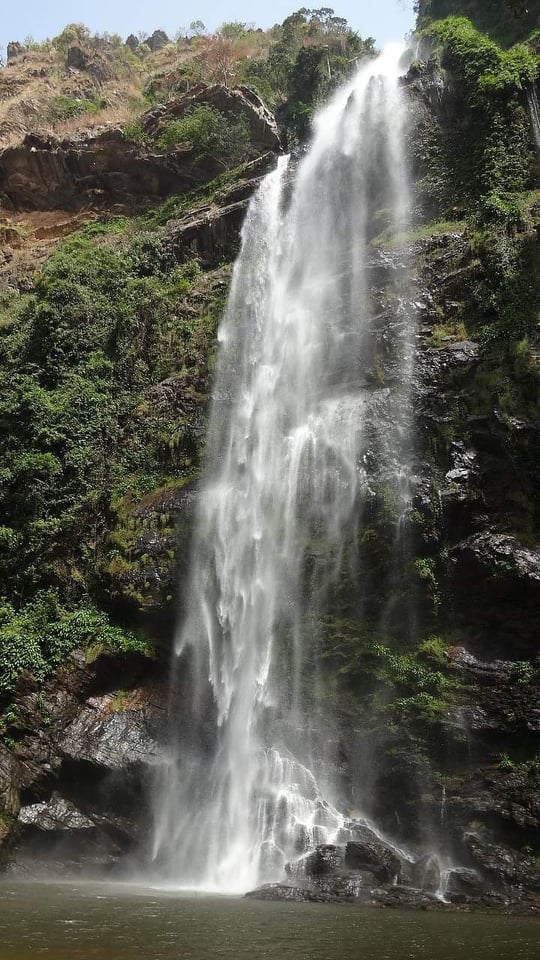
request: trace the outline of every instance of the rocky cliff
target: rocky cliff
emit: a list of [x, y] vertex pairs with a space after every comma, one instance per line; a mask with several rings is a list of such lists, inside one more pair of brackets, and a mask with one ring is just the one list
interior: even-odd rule
[[[65, 137], [29, 134], [0, 153], [0, 194], [3, 205], [0, 311], [1, 575], [5, 601], [0, 609], [2, 728], [0, 783], [2, 859], [5, 870], [32, 877], [61, 864], [72, 872], [113, 873], [145, 863], [153, 767], [159, 762], [170, 645], [189, 556], [190, 527], [199, 474], [215, 339], [247, 202], [286, 140], [299, 136], [296, 110], [280, 108], [281, 130], [254, 90], [204, 84], [144, 110], [135, 131], [112, 126]], [[366, 572], [361, 605], [355, 580], [344, 574], [314, 638], [336, 683], [332, 707], [340, 717], [344, 803], [367, 811], [389, 836], [416, 849], [415, 866], [390, 861], [388, 850], [368, 835], [361, 849], [319, 852], [285, 888], [264, 895], [345, 900], [361, 882], [379, 903], [433, 904], [438, 881], [428, 852], [444, 849], [460, 867], [446, 887], [453, 905], [537, 910], [539, 905], [540, 731], [537, 621], [540, 597], [539, 251], [540, 170], [527, 106], [539, 67], [533, 45], [508, 54], [472, 29], [450, 22], [427, 28], [405, 83], [411, 118], [410, 150], [415, 184], [415, 222], [409, 235], [373, 234], [371, 272], [380, 310], [375, 319], [378, 347], [367, 383], [375, 396], [394, 382], [393, 349], [400, 331], [393, 329], [389, 276], [407, 268], [417, 325], [415, 395], [415, 495], [406, 530], [406, 554], [397, 577], [388, 564], [397, 508], [374, 468], [368, 521], [361, 542], [347, 544]], [[205, 147], [164, 135], [202, 106], [227, 117], [243, 147], [240, 156], [226, 138]], [[393, 614], [383, 636], [372, 627], [391, 593]], [[325, 552], [319, 542], [311, 551], [314, 565]]]

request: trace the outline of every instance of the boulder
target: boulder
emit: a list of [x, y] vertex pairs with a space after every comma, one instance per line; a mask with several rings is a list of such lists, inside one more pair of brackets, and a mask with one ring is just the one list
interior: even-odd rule
[[95, 825], [93, 821], [82, 813], [73, 805], [57, 794], [53, 794], [49, 801], [32, 804], [21, 808], [18, 817], [18, 825], [30, 826], [43, 831], [70, 831], [94, 829]]
[[166, 33], [162, 30], [158, 29], [151, 34], [145, 41], [146, 44], [152, 52], [158, 51], [167, 45], [170, 41]]
[[19, 42], [10, 41], [7, 45], [7, 60], [10, 61], [21, 54], [26, 50], [25, 46]]
[[288, 875], [292, 877], [314, 877], [325, 876], [333, 874], [343, 866], [344, 860], [344, 852], [343, 848], [332, 845], [320, 845], [316, 850], [297, 860], [286, 864], [285, 870]]
[[370, 870], [380, 882], [392, 882], [399, 879], [401, 875], [402, 865], [400, 860], [392, 850], [379, 841], [358, 840], [347, 843], [345, 851], [345, 866], [352, 870]]
[[397, 885], [394, 885], [387, 888], [378, 888], [372, 891], [370, 898], [371, 902], [386, 907], [409, 907], [423, 909], [429, 906], [441, 905], [441, 901], [434, 894], [424, 890]]

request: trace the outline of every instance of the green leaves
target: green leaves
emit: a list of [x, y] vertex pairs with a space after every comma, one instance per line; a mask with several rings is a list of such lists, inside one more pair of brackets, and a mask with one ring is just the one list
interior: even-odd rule
[[0, 603], [0, 699], [5, 700], [12, 692], [21, 674], [27, 670], [39, 681], [44, 680], [71, 651], [78, 648], [86, 650], [97, 645], [102, 650], [108, 650], [115, 653], [137, 653], [151, 657], [152, 651], [146, 638], [111, 624], [107, 616], [92, 607], [83, 607], [70, 612], [62, 608], [56, 593], [48, 591], [39, 593], [18, 611], [6, 601]]
[[204, 103], [197, 106], [187, 113], [181, 119], [170, 122], [160, 137], [159, 146], [164, 150], [171, 149], [180, 144], [191, 144], [197, 156], [211, 156], [221, 161], [224, 166], [237, 165], [247, 158], [250, 152], [250, 134], [246, 119], [241, 116], [227, 115], [209, 105]]

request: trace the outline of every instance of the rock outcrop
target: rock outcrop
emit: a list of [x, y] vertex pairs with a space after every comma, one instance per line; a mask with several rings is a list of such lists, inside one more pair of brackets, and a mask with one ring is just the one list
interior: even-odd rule
[[[98, 877], [117, 868], [141, 848], [142, 830], [148, 819], [147, 799], [152, 769], [157, 759], [157, 744], [165, 724], [164, 697], [146, 659], [135, 655], [112, 656], [102, 652], [92, 663], [76, 651], [57, 677], [38, 691], [28, 676], [19, 683], [17, 716], [9, 728], [14, 742], [11, 749], [0, 748], [0, 801], [2, 805], [2, 863], [11, 874], [26, 877], [39, 877], [61, 868], [62, 874], [90, 873]], [[130, 691], [114, 689], [118, 676], [131, 676]]]
[[[221, 159], [207, 154], [203, 156], [189, 143], [179, 145], [174, 150], [160, 151], [157, 146], [159, 135], [170, 121], [178, 118], [198, 104], [207, 103], [228, 114], [245, 117], [249, 128], [253, 157], [257, 153], [282, 150], [274, 119], [256, 95], [244, 89], [230, 91], [218, 85], [211, 87], [200, 85], [196, 91], [151, 111], [143, 118], [142, 127], [150, 139], [147, 147], [131, 142], [119, 127], [110, 126], [70, 139], [28, 134], [23, 141], [0, 152], [0, 204], [10, 210], [44, 210], [58, 209], [73, 211], [91, 208], [134, 211], [173, 194], [185, 192], [214, 179], [226, 169]], [[84, 52], [72, 49], [80, 69], [87, 69]]]

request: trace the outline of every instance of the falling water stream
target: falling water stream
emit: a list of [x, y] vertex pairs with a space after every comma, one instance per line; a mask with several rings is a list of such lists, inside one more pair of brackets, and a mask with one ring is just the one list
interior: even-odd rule
[[535, 86], [532, 86], [528, 94], [529, 109], [534, 136], [536, 147], [539, 154], [540, 154], [540, 105], [537, 92]]
[[373, 235], [382, 227], [399, 233], [407, 225], [409, 197], [403, 142], [405, 109], [399, 78], [403, 47], [391, 46], [377, 59], [368, 61], [317, 117], [312, 147], [298, 165], [284, 156], [261, 185], [248, 210], [226, 313], [219, 332], [219, 356], [211, 412], [206, 467], [196, 521], [186, 615], [178, 636], [176, 659], [190, 679], [181, 702], [171, 702], [173, 729], [162, 776], [156, 790], [154, 858], [165, 881], [191, 888], [237, 893], [282, 876], [284, 864], [322, 842], [343, 841], [355, 833], [341, 802], [337, 734], [314, 639], [326, 596], [348, 561], [344, 545], [361, 523], [362, 504], [370, 495], [370, 461], [378, 458], [403, 512], [408, 506], [413, 320], [400, 293], [407, 280], [407, 269], [395, 270], [392, 313], [398, 342], [393, 363], [395, 389], [378, 381], [375, 327], [379, 308], [372, 294]]

